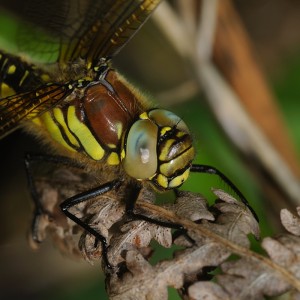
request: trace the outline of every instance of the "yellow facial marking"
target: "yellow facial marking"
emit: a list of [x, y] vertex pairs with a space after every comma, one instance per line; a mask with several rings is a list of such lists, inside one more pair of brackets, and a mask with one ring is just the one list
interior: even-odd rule
[[168, 177], [172, 176], [177, 171], [188, 165], [193, 158], [194, 156], [194, 148], [191, 148], [189, 149], [177, 157], [165, 163], [162, 163], [160, 166], [160, 173]]
[[160, 161], [164, 161], [167, 160], [170, 149], [173, 144], [174, 143], [176, 142], [175, 139], [170, 139], [166, 141], [165, 145], [161, 150], [161, 154], [160, 152], [159, 159]]
[[7, 71], [8, 74], [14, 74], [16, 70], [16, 66], [14, 65], [10, 65]]
[[147, 112], [142, 112], [144, 113], [140, 114], [139, 118], [142, 119], [149, 119]]
[[157, 181], [160, 186], [164, 188], [168, 188], [168, 181], [166, 177], [161, 174], [160, 173], [157, 177]]
[[63, 127], [64, 131], [67, 136], [69, 140], [74, 146], [79, 147], [81, 147], [80, 146], [77, 140], [74, 136], [69, 130], [65, 122], [63, 114], [60, 108], [54, 108], [53, 110], [53, 114], [58, 123]]
[[110, 165], [118, 165], [120, 162], [118, 155], [116, 152], [112, 152], [108, 157], [107, 162]]
[[176, 137], [180, 138], [185, 135], [186, 135], [186, 133], [182, 131], [178, 131], [180, 132], [177, 132]]
[[101, 160], [106, 152], [104, 150], [94, 137], [87, 126], [79, 120], [78, 119], [76, 115], [75, 107], [73, 106], [69, 106], [67, 113], [67, 119], [70, 130], [75, 134], [80, 141], [85, 151], [92, 159], [97, 160]]
[[175, 188], [179, 186], [185, 181], [186, 181], [189, 175], [190, 170], [188, 169], [181, 175], [176, 177], [172, 180], [169, 183], [169, 188]]
[[41, 117], [42, 121], [47, 129], [52, 138], [60, 144], [69, 150], [75, 152], [75, 149], [74, 149], [67, 144], [64, 139], [59, 128], [55, 122], [54, 122], [50, 113], [51, 112], [45, 112]]
[[166, 132], [171, 130], [173, 128], [169, 127], [163, 127], [160, 131], [160, 135], [163, 136]]

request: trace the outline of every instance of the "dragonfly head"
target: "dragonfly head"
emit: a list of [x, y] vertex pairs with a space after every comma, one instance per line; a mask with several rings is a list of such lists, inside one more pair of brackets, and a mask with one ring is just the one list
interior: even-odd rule
[[176, 115], [166, 110], [160, 109], [155, 109], [142, 113], [137, 121], [130, 128], [125, 139], [122, 156], [122, 165], [127, 174], [132, 177], [142, 181], [149, 181], [157, 190], [162, 191], [179, 187], [188, 177], [191, 164], [195, 154], [191, 136], [185, 123]]

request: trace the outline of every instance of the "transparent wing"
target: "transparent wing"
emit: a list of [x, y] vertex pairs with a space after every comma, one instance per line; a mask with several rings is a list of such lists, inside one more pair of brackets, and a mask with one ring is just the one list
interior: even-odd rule
[[15, 129], [18, 128], [23, 120], [27, 120], [35, 117], [58, 103], [67, 97], [73, 91], [73, 85], [69, 82], [60, 84], [58, 83], [46, 83], [50, 78], [44, 71], [24, 61], [19, 57], [6, 53], [0, 50], [0, 134], [0, 138], [5, 136]]
[[62, 101], [74, 90], [69, 83], [67, 83], [62, 85], [58, 84], [49, 84], [41, 87], [33, 91], [19, 94], [0, 99], [0, 138], [2, 138], [10, 133], [22, 125], [22, 121], [32, 119], [39, 116], [41, 114]]
[[[88, 66], [96, 64], [99, 59], [103, 57], [110, 57], [117, 53], [128, 40], [135, 34], [158, 4], [160, 0], [68, 0], [63, 1], [33, 0], [17, 1], [19, 0], [0, 0], [0, 5], [5, 8], [13, 12], [25, 21], [25, 25], [20, 27], [16, 38], [20, 51], [28, 53], [36, 59], [49, 62], [71, 62], [79, 58], [85, 59]], [[15, 2], [19, 3], [17, 6]]]

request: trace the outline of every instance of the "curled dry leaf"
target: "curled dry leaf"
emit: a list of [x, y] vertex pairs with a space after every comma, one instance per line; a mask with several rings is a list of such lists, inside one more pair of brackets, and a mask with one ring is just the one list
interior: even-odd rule
[[[204, 269], [208, 267], [221, 265], [232, 253], [228, 247], [215, 237], [221, 238], [220, 230], [210, 230], [209, 224], [214, 225], [216, 224], [208, 222], [216, 220], [214, 214], [208, 210], [206, 201], [200, 195], [187, 192], [180, 192], [177, 196], [175, 204], [167, 206], [168, 211], [160, 210], [159, 220], [163, 217], [168, 221], [172, 220], [175, 223], [179, 222], [180, 217], [172, 219], [167, 213], [176, 212], [177, 216], [184, 216], [186, 221], [188, 216], [194, 221], [198, 221], [198, 225], [190, 221], [195, 227], [188, 229], [188, 234], [194, 241], [194, 243], [183, 249], [176, 252], [173, 260], [162, 261], [153, 266], [150, 265], [140, 252], [136, 252], [138, 248], [127, 235], [119, 236], [119, 239], [132, 242], [127, 244], [127, 250], [124, 255], [127, 271], [120, 275], [117, 271], [112, 273], [108, 278], [107, 283], [108, 291], [111, 299], [167, 299], [167, 288], [171, 286], [177, 289], [181, 289], [183, 297], [190, 297], [183, 288], [192, 284], [197, 281], [205, 275]], [[241, 226], [237, 221], [237, 217], [229, 218], [225, 225], [218, 224], [218, 226], [230, 227], [240, 226], [241, 230], [233, 230], [239, 234], [233, 234], [236, 240], [243, 235], [247, 236], [251, 232], [257, 233], [257, 226], [252, 226], [254, 219], [250, 211], [246, 210], [244, 205], [237, 205], [231, 198], [231, 201], [222, 201], [227, 204], [222, 208], [231, 214], [238, 215], [242, 222], [249, 223], [248, 226]], [[146, 244], [141, 245], [146, 246], [150, 241], [149, 227], [155, 230], [161, 230], [159, 225], [139, 225], [138, 231], [144, 230]], [[137, 203], [137, 211], [143, 211], [149, 217], [158, 219], [157, 212], [148, 210], [151, 205], [144, 205], [141, 201]], [[137, 225], [129, 225], [130, 230], [128, 232], [128, 223], [125, 227], [125, 232], [132, 234]], [[110, 251], [114, 251], [114, 257], [116, 257], [120, 247], [117, 250], [112, 242]], [[184, 228], [190, 228], [183, 221]], [[219, 198], [225, 197], [229, 197], [226, 193]], [[125, 242], [121, 251], [124, 253], [125, 246]], [[195, 212], [195, 207], [199, 208], [199, 212]], [[205, 234], [201, 231], [196, 229], [204, 229]], [[227, 227], [224, 232], [228, 232]], [[217, 289], [222, 290], [221, 286]], [[242, 216], [246, 216], [244, 220]], [[214, 231], [218, 231], [217, 235]], [[226, 205], [230, 207], [225, 208]], [[166, 246], [163, 242], [162, 245]], [[136, 221], [130, 223], [136, 223]]]
[[214, 189], [213, 192], [219, 199], [214, 206], [220, 213], [214, 223], [204, 223], [209, 229], [213, 231], [227, 239], [235, 243], [248, 248], [251, 245], [247, 236], [249, 234], [253, 234], [257, 240], [259, 238], [260, 232], [258, 224], [251, 212], [242, 202], [238, 201], [228, 194], [221, 190]]
[[[67, 218], [61, 211], [59, 204], [64, 200], [82, 191], [87, 183], [91, 179], [85, 174], [76, 170], [64, 168], [50, 169], [48, 172], [40, 174], [40, 170], [34, 170], [38, 175], [33, 178], [35, 182], [36, 192], [39, 197], [40, 204], [43, 210], [43, 213], [34, 213], [31, 231], [29, 235], [29, 243], [33, 249], [38, 249], [47, 236], [50, 236], [54, 242], [54, 244], [63, 254], [79, 259], [82, 255], [78, 246], [78, 240], [83, 231], [73, 222]], [[76, 208], [77, 213], [83, 215], [84, 205], [81, 205]]]
[[167, 287], [171, 286], [177, 289], [183, 288], [185, 282], [186, 274], [197, 272], [202, 269], [206, 264], [219, 263], [228, 257], [229, 254], [219, 245], [212, 243], [203, 246], [192, 251], [183, 252], [178, 256], [172, 260], [159, 262], [155, 266], [151, 266], [136, 250], [128, 251], [125, 258], [129, 273], [120, 278], [115, 274], [110, 278], [108, 291], [111, 299], [168, 299]]
[[179, 191], [176, 198], [176, 202], [172, 208], [171, 208], [177, 215], [181, 217], [186, 218], [195, 222], [201, 220], [214, 221], [214, 217], [212, 213], [208, 210], [207, 203], [206, 199], [200, 194], [193, 193], [186, 191]]
[[276, 272], [271, 268], [250, 256], [251, 257], [241, 258], [235, 261], [224, 262], [221, 266], [222, 274], [216, 276], [219, 285], [223, 287], [230, 299], [265, 299], [264, 296], [272, 296], [281, 294], [285, 290], [286, 284]]
[[293, 291], [293, 297], [290, 299], [299, 299], [300, 295], [300, 239], [298, 235], [299, 229], [299, 219], [287, 210], [282, 210], [281, 215], [282, 223], [287, 230], [292, 233], [296, 233], [296, 235], [286, 234], [282, 234], [274, 238], [267, 237], [263, 239], [262, 246], [270, 257], [268, 258], [252, 253], [248, 255], [232, 261], [224, 262], [221, 266], [222, 273], [216, 276], [217, 282], [226, 292], [227, 296], [231, 299], [265, 299], [266, 296], [270, 297], [279, 295], [289, 291]]
[[145, 221], [135, 221], [126, 224], [120, 228], [121, 231], [119, 235], [115, 235], [110, 245], [109, 254], [109, 261], [116, 265], [124, 262], [123, 253], [131, 250], [136, 248], [141, 249], [148, 247], [152, 239], [156, 240], [160, 244], [164, 247], [169, 248], [172, 244], [172, 240], [171, 229], [158, 226], [154, 224], [150, 224]]
[[[125, 251], [131, 250], [133, 247], [143, 249], [149, 245], [152, 239], [156, 240], [160, 244], [164, 247], [170, 247], [172, 244], [171, 228], [162, 227], [142, 220], [131, 220], [125, 213], [125, 206], [123, 202], [119, 200], [124, 194], [126, 189], [119, 188], [118, 191], [112, 191], [93, 201], [91, 205], [86, 210], [88, 213], [89, 217], [84, 219], [91, 227], [95, 229], [103, 236], [107, 239], [109, 246], [108, 259], [112, 265], [116, 266], [125, 261], [121, 254]], [[95, 238], [88, 233], [84, 233], [81, 237], [79, 246], [85, 258], [90, 261], [99, 260], [102, 254], [102, 250], [100, 244], [95, 247]], [[148, 189], [143, 189], [140, 194], [139, 199], [145, 199], [146, 202], [154, 202], [153, 193], [149, 193]], [[151, 213], [143, 214], [151, 219], [153, 217]]]
[[[299, 236], [300, 236], [300, 218], [294, 215], [289, 211], [286, 209], [282, 209], [280, 213], [280, 215], [281, 221], [286, 230], [294, 235]], [[298, 216], [300, 215], [300, 206], [299, 208], [298, 206], [297, 211]]]
[[223, 288], [217, 284], [212, 282], [204, 281], [205, 282], [199, 281], [190, 286], [188, 290], [188, 293], [191, 298], [191, 299], [204, 300], [210, 299], [211, 300], [230, 300], [229, 296]]

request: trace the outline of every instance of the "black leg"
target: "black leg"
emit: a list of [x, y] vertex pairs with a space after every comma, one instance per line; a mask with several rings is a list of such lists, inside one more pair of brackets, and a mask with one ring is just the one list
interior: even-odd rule
[[69, 211], [70, 208], [80, 203], [84, 202], [110, 191], [121, 183], [119, 180], [115, 180], [104, 184], [98, 187], [76, 195], [72, 197], [65, 200], [60, 206], [65, 215], [95, 237], [99, 241], [101, 242], [102, 250], [102, 256], [105, 264], [107, 268], [111, 269], [112, 268], [109, 262], [107, 255], [107, 248], [108, 248], [106, 239], [100, 234], [86, 223], [84, 222]]
[[187, 234], [187, 230], [180, 224], [175, 223], [171, 222], [162, 221], [148, 217], [142, 214], [135, 213], [134, 211], [134, 207], [139, 194], [142, 187], [140, 184], [135, 184], [130, 190], [130, 194], [127, 198], [125, 211], [128, 216], [132, 219], [138, 220], [142, 220], [160, 226], [174, 229], [179, 231], [180, 234], [184, 235], [186, 239], [192, 243], [194, 243], [194, 240]]
[[250, 205], [244, 196], [240, 191], [233, 183], [230, 179], [217, 169], [211, 166], [205, 165], [199, 165], [193, 164], [190, 170], [191, 172], [200, 173], [212, 174], [216, 175], [232, 189], [237, 195], [240, 199], [249, 209], [252, 213], [256, 220], [259, 221], [259, 219], [256, 213]]

